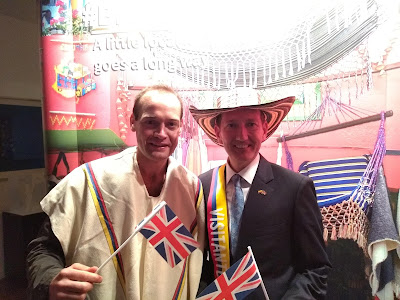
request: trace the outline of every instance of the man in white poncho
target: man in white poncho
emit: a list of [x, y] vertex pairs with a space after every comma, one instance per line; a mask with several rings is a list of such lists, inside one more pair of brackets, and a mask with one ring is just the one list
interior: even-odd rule
[[[100, 159], [76, 168], [67, 176], [42, 200], [41, 205], [44, 211], [49, 217], [44, 224], [38, 237], [29, 244], [27, 260], [29, 285], [28, 293], [31, 299], [195, 299], [201, 274], [204, 231], [204, 208], [201, 184], [197, 177], [170, 157], [177, 145], [182, 123], [182, 102], [178, 95], [169, 87], [158, 85], [144, 89], [136, 98], [131, 122], [132, 130], [136, 132], [137, 140], [137, 147], [129, 148], [118, 154]], [[135, 235], [122, 251], [97, 274], [96, 270], [131, 234], [138, 223], [149, 214], [156, 205], [164, 199], [201, 246], [172, 269], [150, 243], [140, 234]]]

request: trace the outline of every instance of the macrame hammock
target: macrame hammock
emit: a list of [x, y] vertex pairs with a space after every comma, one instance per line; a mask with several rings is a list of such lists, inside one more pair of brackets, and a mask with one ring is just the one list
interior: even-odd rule
[[[299, 172], [310, 177], [314, 182], [316, 190], [318, 204], [322, 213], [324, 231], [323, 236], [325, 241], [339, 239], [353, 239], [367, 254], [367, 238], [369, 227], [368, 215], [369, 209], [372, 205], [378, 172], [383, 160], [386, 151], [385, 140], [385, 117], [391, 116], [393, 112], [389, 111], [378, 114], [323, 128], [310, 130], [301, 133], [279, 138], [278, 141], [282, 141], [286, 155], [287, 167], [293, 171], [293, 160], [287, 145], [286, 140], [308, 136], [369, 122], [380, 119], [380, 124], [373, 152], [371, 155], [310, 162], [306, 161], [300, 165]], [[300, 127], [310, 127], [310, 120], [315, 120], [316, 116], [324, 113], [327, 108], [325, 101]], [[357, 109], [340, 103], [340, 112], [348, 117], [352, 114], [357, 116]], [[330, 99], [329, 104], [334, 100]]]

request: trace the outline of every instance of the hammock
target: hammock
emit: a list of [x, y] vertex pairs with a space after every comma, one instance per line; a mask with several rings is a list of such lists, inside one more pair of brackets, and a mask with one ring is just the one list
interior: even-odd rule
[[379, 168], [382, 164], [386, 149], [385, 142], [385, 130], [384, 126], [385, 120], [384, 111], [381, 114], [381, 121], [373, 153], [372, 155], [310, 162], [308, 161], [302, 163], [299, 168], [299, 172], [310, 177], [314, 182], [316, 190], [318, 204], [321, 210], [323, 220], [324, 234], [324, 240], [342, 238], [355, 240], [362, 249], [367, 253], [368, 216], [369, 209], [373, 203], [373, 199], [377, 178]]
[[[291, 131], [290, 135], [284, 135], [277, 138], [277, 142], [287, 141], [337, 130], [380, 120], [383, 117], [381, 113], [376, 114], [376, 113], [365, 109], [349, 105], [337, 100], [329, 95], [329, 91], [328, 91], [322, 102], [295, 130]], [[384, 117], [389, 117], [393, 116], [393, 110], [384, 112]], [[288, 152], [287, 145], [285, 147], [286, 155]], [[333, 120], [337, 124], [331, 124]]]

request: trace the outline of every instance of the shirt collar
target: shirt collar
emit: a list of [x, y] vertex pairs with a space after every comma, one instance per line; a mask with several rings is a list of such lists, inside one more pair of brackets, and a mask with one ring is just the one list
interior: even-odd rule
[[[257, 171], [260, 159], [260, 155], [258, 154], [250, 163], [250, 164], [240, 171], [238, 174], [250, 184], [251, 184], [254, 179], [255, 175]], [[231, 168], [231, 166], [229, 165], [229, 161], [227, 161], [226, 166], [226, 183], [228, 183], [233, 175], [237, 173]]]

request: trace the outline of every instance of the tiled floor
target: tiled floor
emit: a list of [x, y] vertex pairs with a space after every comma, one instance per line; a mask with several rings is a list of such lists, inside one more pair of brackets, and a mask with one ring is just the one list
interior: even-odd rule
[[24, 281], [16, 279], [1, 279], [0, 282], [0, 299], [3, 300], [25, 300], [27, 299], [26, 292], [26, 284]]

